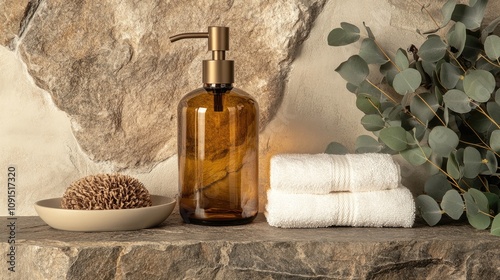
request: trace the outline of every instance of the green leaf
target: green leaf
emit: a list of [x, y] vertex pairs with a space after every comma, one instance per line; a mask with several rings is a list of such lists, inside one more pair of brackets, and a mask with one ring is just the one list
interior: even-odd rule
[[411, 100], [410, 105], [410, 109], [413, 114], [420, 120], [424, 123], [427, 123], [435, 117], [436, 113], [440, 106], [438, 98], [434, 93], [429, 92], [425, 92], [420, 94], [416, 94]]
[[349, 153], [348, 149], [343, 145], [341, 143], [335, 142], [331, 142], [327, 147], [325, 151], [325, 153], [330, 154], [344, 155]]
[[454, 89], [461, 76], [460, 69], [450, 63], [446, 62], [441, 65], [440, 74], [440, 80], [442, 85], [448, 89]]
[[379, 137], [382, 141], [385, 144], [391, 149], [398, 152], [401, 151], [405, 150], [407, 147], [406, 132], [402, 127], [398, 126], [393, 126], [395, 127], [388, 127], [381, 130], [379, 134]]
[[440, 220], [442, 216], [442, 212], [437, 202], [431, 197], [427, 195], [419, 195], [416, 199], [415, 201], [417, 210], [423, 218], [427, 223], [428, 225], [433, 226], [437, 224]]
[[494, 99], [495, 97], [495, 102], [500, 105], [500, 87], [495, 93]]
[[367, 32], [369, 38], [373, 39], [374, 41], [375, 39], [375, 37], [373, 33], [369, 27], [364, 23], [366, 22], [363, 22], [363, 24]]
[[378, 131], [385, 127], [385, 123], [381, 116], [377, 114], [369, 114], [371, 115], [366, 115], [361, 118], [361, 123], [366, 130], [371, 131]]
[[418, 166], [424, 164], [430, 156], [432, 152], [432, 150], [428, 147], [419, 147], [411, 149], [410, 149], [400, 152], [400, 154], [406, 161], [415, 166]]
[[488, 202], [486, 197], [479, 191], [475, 189], [469, 189], [469, 191], [463, 194], [465, 201], [467, 213], [467, 217], [471, 225], [477, 229], [486, 229], [490, 224], [490, 218], [479, 211], [487, 213], [488, 211], [487, 206]]
[[480, 102], [484, 102], [488, 101], [495, 88], [496, 83], [493, 74], [487, 71], [483, 70], [469, 70], [466, 74], [463, 82], [465, 93], [471, 98], [476, 101]]
[[476, 149], [473, 147], [469, 146], [465, 148], [464, 153], [464, 177], [469, 178], [476, 178], [479, 173], [481, 169], [482, 162], [482, 158], [480, 152]]
[[491, 225], [491, 234], [496, 236], [500, 236], [500, 214], [497, 214], [493, 220], [492, 224]]
[[366, 114], [377, 114], [379, 109], [381, 105], [379, 100], [368, 94], [362, 93], [358, 94], [357, 93], [356, 104], [357, 108], [359, 109]]
[[409, 68], [409, 62], [406, 51], [400, 48], [399, 48], [396, 53], [395, 60], [395, 64], [398, 66], [400, 71], [402, 71], [408, 68]]
[[384, 75], [385, 78], [390, 86], [393, 86], [393, 82], [395, 77], [399, 72], [398, 71], [391, 62], [388, 62], [380, 66], [379, 70], [382, 75]]
[[361, 57], [357, 55], [353, 55], [346, 61], [341, 63], [335, 70], [337, 72], [348, 82], [354, 85], [359, 86], [361, 82], [365, 80], [369, 73], [369, 69], [367, 64]]
[[500, 23], [500, 16], [499, 16], [488, 24], [481, 32], [481, 42], [483, 42], [484, 43], [487, 36], [493, 32]]
[[478, 0], [473, 6], [469, 6], [462, 4], [458, 4], [455, 8], [452, 15], [451, 19], [456, 22], [461, 22], [465, 25], [467, 29], [474, 30], [480, 28], [482, 20], [483, 20], [484, 14], [486, 8], [487, 0]]
[[500, 124], [500, 105], [495, 102], [488, 102], [487, 105], [487, 111], [489, 115], [496, 123], [496, 124]]
[[494, 130], [491, 135], [490, 138], [490, 147], [496, 152], [500, 152], [500, 130]]
[[475, 36], [467, 34], [466, 39], [466, 43], [464, 49], [462, 53], [462, 57], [470, 61], [471, 62], [475, 62], [479, 53], [483, 52], [483, 45], [479, 39]]
[[346, 83], [346, 89], [352, 93], [357, 93], [358, 87], [350, 83]]
[[441, 169], [443, 162], [443, 157], [437, 155], [433, 153], [432, 155], [431, 153], [430, 161], [433, 163], [428, 163], [424, 164], [424, 166], [428, 173], [431, 175], [439, 174], [441, 172], [439, 168], [436, 167], [440, 167]]
[[496, 35], [491, 35], [486, 38], [486, 39], [484, 43], [485, 52], [489, 59], [493, 60], [493, 61], [497, 60], [500, 56], [500, 37]]
[[451, 46], [450, 50], [453, 54], [454, 52], [455, 57], [459, 57], [463, 51], [465, 46], [466, 40], [466, 28], [464, 24], [460, 22], [456, 22], [454, 26], [449, 31], [447, 35], [448, 43]]
[[496, 205], [500, 199], [498, 195], [494, 193], [488, 192], [484, 192], [483, 194], [487, 197], [488, 201], [488, 208], [491, 209], [495, 209], [492, 207], [496, 206]]
[[368, 64], [376, 64], [380, 65], [385, 63], [389, 60], [388, 59], [379, 48], [375, 42], [375, 40], [370, 38], [365, 38], [362, 42], [360, 49], [359, 54]]
[[357, 26], [347, 22], [340, 22], [341, 28], [342, 28], [348, 32], [353, 33], [360, 33], [360, 29]]
[[366, 81], [361, 82], [356, 92], [358, 93], [362, 93], [367, 94], [373, 97], [378, 100], [380, 100], [381, 94], [380, 90], [375, 87], [370, 83], [365, 80]]
[[443, 100], [445, 104], [449, 109], [453, 111], [461, 114], [470, 112], [471, 110], [471, 104], [468, 96], [462, 91], [454, 89], [447, 91], [446, 93], [443, 97]]
[[357, 33], [353, 32], [350, 29], [349, 31], [345, 29], [341, 28], [335, 28], [330, 32], [328, 36], [327, 41], [330, 46], [342, 46], [350, 44], [355, 42], [359, 40], [360, 37], [359, 32], [359, 28]]
[[431, 62], [435, 62], [439, 60], [444, 57], [445, 54], [447, 49], [447, 45], [443, 42], [439, 36], [436, 36], [432, 35], [423, 43], [418, 52], [418, 55], [425, 61]]
[[442, 173], [438, 173], [433, 175], [432, 175], [427, 179], [425, 183], [424, 188], [425, 193], [433, 198], [437, 201], [441, 201], [444, 195], [447, 191], [452, 189], [452, 187], [446, 176]]
[[458, 152], [454, 151], [449, 154], [449, 155], [447, 163], [446, 168], [447, 173], [453, 178], [457, 180], [461, 178], [463, 174], [463, 170], [460, 166], [459, 162], [457, 159], [457, 153]]
[[442, 22], [441, 27], [443, 27], [447, 25], [451, 19], [453, 12], [457, 3], [457, 0], [449, 0], [442, 6], [441, 11], [443, 17], [443, 21]]
[[480, 172], [482, 173], [480, 174], [489, 175], [496, 173], [498, 165], [497, 159], [495, 155], [492, 151], [488, 150], [487, 150], [483, 156], [484, 156], [483, 163], [485, 165], [486, 169], [486, 171]]
[[371, 137], [367, 135], [360, 135], [356, 140], [355, 145], [355, 149], [356, 153], [376, 153], [381, 151], [383, 147], [378, 141]]
[[404, 95], [408, 93], [413, 92], [421, 85], [422, 78], [418, 70], [412, 68], [408, 68], [397, 74], [394, 79], [393, 84], [394, 89], [400, 94]]
[[446, 157], [454, 150], [455, 150], [459, 142], [459, 139], [456, 133], [452, 130], [446, 127], [442, 126], [435, 126], [429, 134], [429, 146], [432, 148], [433, 152], [440, 156]]
[[443, 197], [441, 204], [441, 208], [443, 209], [445, 213], [449, 215], [452, 219], [457, 220], [461, 217], [464, 211], [464, 203], [460, 194], [456, 190], [452, 189], [452, 190], [447, 191]]

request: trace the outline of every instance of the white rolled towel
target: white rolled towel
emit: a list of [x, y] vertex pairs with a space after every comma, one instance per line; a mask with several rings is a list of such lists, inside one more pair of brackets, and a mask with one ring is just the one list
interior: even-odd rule
[[351, 191], [349, 192], [371, 191], [397, 188], [401, 180], [400, 167], [389, 154], [369, 153], [364, 154], [351, 154], [341, 155], [319, 154], [283, 154], [272, 156], [270, 164], [270, 188], [291, 193], [325, 194], [332, 192]]
[[267, 192], [266, 218], [268, 223], [272, 226], [284, 228], [313, 228], [335, 226], [376, 227], [412, 227], [415, 217], [415, 204], [412, 194], [406, 187], [401, 186], [395, 189], [369, 192], [343, 192], [327, 194], [293, 194], [271, 189]]

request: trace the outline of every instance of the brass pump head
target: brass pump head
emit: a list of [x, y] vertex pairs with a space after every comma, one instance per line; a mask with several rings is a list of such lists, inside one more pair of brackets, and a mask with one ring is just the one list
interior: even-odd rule
[[171, 42], [183, 39], [200, 38], [208, 38], [208, 50], [212, 52], [212, 60], [203, 60], [203, 73], [202, 80], [204, 84], [232, 84], [234, 81], [234, 61], [230, 60], [225, 60], [225, 51], [229, 50], [229, 27], [211, 26], [208, 28], [208, 32], [191, 33], [185, 33], [174, 35], [169, 38]]

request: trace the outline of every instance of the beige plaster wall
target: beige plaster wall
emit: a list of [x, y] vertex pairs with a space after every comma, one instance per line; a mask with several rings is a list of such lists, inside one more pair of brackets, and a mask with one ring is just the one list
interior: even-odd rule
[[[432, 26], [427, 16], [420, 11], [420, 7], [413, 1], [385, 0], [358, 0], [354, 1], [328, 1], [314, 24], [308, 38], [300, 48], [287, 81], [284, 98], [274, 118], [261, 134], [261, 196], [264, 197], [264, 192], [268, 185], [268, 161], [273, 154], [289, 152], [298, 153], [321, 153], [330, 141], [339, 141], [352, 149], [357, 135], [368, 134], [360, 124], [361, 112], [355, 107], [354, 96], [345, 89], [345, 81], [333, 71], [338, 64], [357, 51], [357, 45], [339, 48], [328, 47], [326, 40], [329, 31], [345, 20], [361, 27], [363, 20], [370, 26], [381, 44], [388, 50], [394, 51], [399, 47], [407, 48], [411, 43], [419, 44], [422, 39], [413, 31], [417, 28], [425, 29]], [[49, 94], [37, 87], [27, 71], [18, 53], [0, 45], [0, 185], [3, 189], [0, 196], [0, 205], [5, 205], [7, 166], [14, 165], [17, 170], [17, 215], [36, 215], [32, 204], [37, 200], [61, 196], [65, 188], [73, 181], [88, 174], [111, 171], [112, 167], [105, 163], [95, 163], [81, 150], [72, 132], [70, 118], [56, 107]], [[177, 192], [177, 160], [175, 156], [156, 165], [150, 172], [124, 171], [142, 180], [153, 194], [175, 196]], [[405, 171], [405, 181], [416, 193], [422, 186], [421, 172], [406, 166]], [[444, 0], [433, 2], [430, 9], [436, 12]], [[7, 215], [7, 207], [1, 207], [0, 215]], [[238, 83], [244, 89], [244, 80]], [[266, 200], [262, 199], [261, 210]], [[490, 19], [493, 12], [489, 11]]]

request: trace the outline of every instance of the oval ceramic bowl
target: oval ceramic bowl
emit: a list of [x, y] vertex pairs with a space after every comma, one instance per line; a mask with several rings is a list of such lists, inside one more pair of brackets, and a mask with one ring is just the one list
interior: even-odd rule
[[135, 230], [152, 227], [157, 225], [164, 221], [172, 212], [176, 203], [176, 199], [163, 196], [151, 195], [152, 203], [152, 207], [146, 207], [130, 209], [104, 210], [79, 210], [65, 209], [61, 208], [61, 198], [55, 198], [43, 200], [36, 202], [34, 206], [41, 219], [50, 226], [56, 229], [71, 231], [112, 231]]

